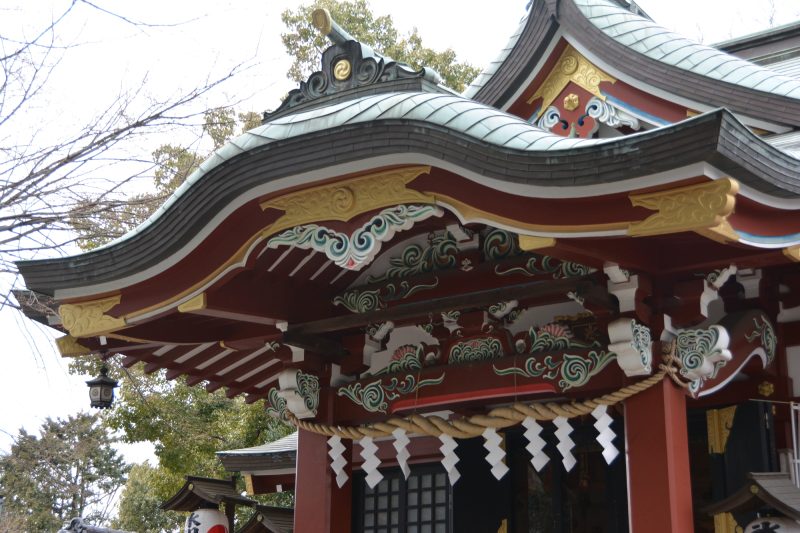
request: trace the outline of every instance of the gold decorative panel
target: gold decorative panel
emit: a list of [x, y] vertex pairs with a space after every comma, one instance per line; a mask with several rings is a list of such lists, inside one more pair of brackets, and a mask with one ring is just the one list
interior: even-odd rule
[[707, 416], [707, 429], [709, 449], [709, 454], [721, 454], [725, 452], [725, 449], [732, 425], [736, 410], [736, 406], [720, 409], [710, 409], [706, 412]]
[[66, 357], [72, 357], [91, 354], [91, 350], [78, 342], [76, 338], [70, 335], [66, 335], [56, 339], [56, 344], [61, 356]]
[[63, 304], [58, 308], [62, 323], [72, 336], [77, 338], [94, 336], [110, 332], [125, 326], [125, 319], [112, 317], [104, 314], [121, 302], [121, 295], [75, 304]]
[[629, 198], [633, 206], [640, 206], [657, 212], [644, 220], [630, 224], [627, 234], [634, 236], [659, 235], [686, 231], [698, 231], [722, 226], [735, 207], [735, 198], [739, 188], [738, 181], [727, 178], [711, 182], [650, 193], [638, 194], [631, 194]]
[[178, 311], [182, 313], [189, 313], [206, 309], [206, 293], [201, 293], [196, 296], [178, 306]]
[[[546, 110], [571, 81], [601, 99], [605, 100], [605, 96], [600, 91], [599, 86], [601, 82], [616, 83], [616, 79], [595, 66], [581, 54], [570, 45], [567, 45], [558, 60], [556, 65], [541, 85], [527, 102], [531, 104], [541, 96], [542, 102], [539, 112], [539, 116]], [[577, 101], [577, 95], [573, 95]]]
[[551, 237], [546, 237], [523, 235], [518, 235], [518, 241], [520, 249], [524, 251], [532, 251], [543, 248], [554, 247], [557, 240]]
[[743, 530], [738, 524], [731, 513], [721, 513], [714, 516], [714, 529], [715, 533], [741, 533]]
[[407, 188], [407, 184], [420, 175], [431, 171], [429, 166], [417, 166], [389, 170], [283, 195], [263, 202], [260, 207], [265, 210], [271, 208], [284, 211], [284, 215], [270, 228], [270, 232], [276, 232], [280, 230], [313, 222], [332, 220], [347, 221], [360, 214], [381, 208], [395, 205], [413, 203], [434, 204], [434, 197]]
[[789, 247], [783, 249], [783, 253], [786, 257], [795, 262], [800, 262], [800, 244], [795, 246]]

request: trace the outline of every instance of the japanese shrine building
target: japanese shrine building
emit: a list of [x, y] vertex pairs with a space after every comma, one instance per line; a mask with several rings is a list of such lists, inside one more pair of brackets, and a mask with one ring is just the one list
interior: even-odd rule
[[[54, 298], [59, 316], [37, 317], [66, 333], [57, 343], [64, 356], [118, 352], [130, 364], [255, 402], [299, 428], [295, 468], [247, 473], [248, 490], [257, 493], [292, 487], [296, 490], [295, 531], [490, 532], [731, 532], [755, 519], [758, 507], [724, 512], [712, 505], [740, 493], [752, 474], [792, 469], [793, 436], [789, 403], [800, 395], [800, 259], [800, 159], [800, 80], [682, 38], [611, 0], [534, 0], [508, 46], [462, 95], [442, 86], [436, 72], [401, 65], [354, 40], [322, 11], [315, 12], [315, 25], [332, 39], [317, 71], [255, 128], [218, 150], [145, 225], [107, 246], [73, 257], [18, 263], [28, 290]], [[761, 35], [722, 47], [774, 63], [773, 42]], [[782, 30], [784, 42], [798, 37], [795, 27]]]

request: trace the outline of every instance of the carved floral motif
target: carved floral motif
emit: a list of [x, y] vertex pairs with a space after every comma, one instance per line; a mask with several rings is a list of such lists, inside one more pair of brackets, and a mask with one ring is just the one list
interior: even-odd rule
[[498, 358], [503, 355], [502, 345], [499, 340], [491, 337], [483, 338], [471, 339], [455, 343], [450, 349], [448, 361], [448, 364], [470, 363]]

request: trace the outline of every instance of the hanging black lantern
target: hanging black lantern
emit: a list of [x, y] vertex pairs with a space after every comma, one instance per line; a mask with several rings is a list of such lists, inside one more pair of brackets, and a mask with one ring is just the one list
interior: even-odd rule
[[118, 382], [108, 377], [108, 368], [104, 365], [100, 371], [100, 376], [85, 382], [89, 388], [91, 407], [103, 409], [111, 407], [114, 399], [114, 388], [118, 387]]

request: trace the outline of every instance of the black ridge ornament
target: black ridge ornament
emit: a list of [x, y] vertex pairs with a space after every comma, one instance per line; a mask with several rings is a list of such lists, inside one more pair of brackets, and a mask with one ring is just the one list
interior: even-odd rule
[[85, 382], [89, 388], [89, 392], [91, 407], [102, 409], [110, 408], [114, 399], [114, 388], [118, 387], [118, 382], [108, 377], [108, 368], [104, 365], [100, 371], [100, 376]]

